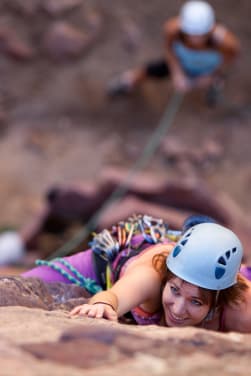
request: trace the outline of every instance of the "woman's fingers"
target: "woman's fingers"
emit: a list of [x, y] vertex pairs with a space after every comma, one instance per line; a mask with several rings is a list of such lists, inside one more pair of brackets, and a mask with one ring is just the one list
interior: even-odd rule
[[78, 314], [82, 306], [77, 306], [75, 307], [71, 310], [69, 314], [71, 315], [69, 316], [74, 316]]
[[86, 315], [91, 310], [93, 306], [92, 305], [84, 304], [85, 305], [81, 305], [76, 307], [70, 312], [70, 316], [82, 315]]
[[95, 304], [97, 305], [90, 305], [86, 311], [85, 310], [84, 314], [87, 314], [88, 317], [97, 318], [102, 318], [104, 310], [103, 305], [99, 304]]
[[77, 315], [90, 317], [91, 318], [105, 318], [112, 321], [116, 321], [118, 320], [117, 313], [110, 307], [101, 303], [102, 304], [96, 304], [92, 305], [86, 304], [75, 307], [70, 313], [70, 316], [77, 316]]
[[75, 315], [86, 316], [96, 318], [102, 318], [104, 315], [104, 306], [101, 304], [93, 305], [86, 304], [75, 307], [70, 313], [70, 316], [77, 316]]
[[96, 316], [94, 317], [99, 318], [105, 317], [104, 313], [105, 309], [104, 305], [100, 304], [95, 305], [97, 306], [96, 309]]

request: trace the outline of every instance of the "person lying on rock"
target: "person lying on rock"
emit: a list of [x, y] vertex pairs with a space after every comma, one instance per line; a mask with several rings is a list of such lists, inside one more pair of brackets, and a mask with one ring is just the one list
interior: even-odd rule
[[165, 45], [165, 55], [162, 59], [148, 63], [141, 67], [130, 69], [111, 81], [108, 86], [108, 94], [113, 97], [118, 95], [130, 93], [138, 85], [148, 78], [161, 79], [170, 76], [174, 89], [181, 92], [187, 92], [195, 88], [211, 88], [208, 92], [208, 100], [213, 102], [223, 85], [223, 77], [226, 73], [227, 68], [239, 54], [239, 42], [236, 36], [222, 24], [216, 22], [213, 8], [205, 1], [187, 1], [181, 8], [178, 16], [168, 19], [163, 26]]
[[185, 221], [182, 235], [180, 232], [168, 230], [161, 220], [155, 220], [147, 216], [139, 216], [130, 221], [118, 224], [111, 231], [105, 230], [95, 236], [90, 249], [72, 256], [46, 263], [23, 274], [24, 277], [41, 277], [45, 282], [59, 281], [69, 283], [83, 282], [83, 286], [92, 294], [97, 291], [86, 304], [75, 307], [70, 314], [71, 318], [79, 315], [95, 318], [104, 318], [115, 321], [129, 315], [137, 324], [144, 325], [154, 324], [171, 327], [195, 326], [220, 331], [228, 331], [251, 332], [251, 277], [249, 268], [241, 265], [243, 253], [241, 242], [231, 230], [216, 223], [204, 216], [192, 216]]

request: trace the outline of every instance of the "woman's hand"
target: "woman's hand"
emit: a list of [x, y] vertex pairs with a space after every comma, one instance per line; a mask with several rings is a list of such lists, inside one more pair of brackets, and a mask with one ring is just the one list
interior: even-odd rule
[[203, 89], [207, 89], [208, 88], [213, 84], [214, 84], [218, 83], [218, 79], [212, 75], [205, 75], [194, 79], [192, 81], [193, 88]]
[[105, 318], [112, 321], [118, 321], [118, 316], [114, 309], [109, 305], [107, 304], [101, 303], [97, 303], [95, 304], [84, 304], [76, 307], [70, 312], [70, 316], [72, 317], [77, 316], [86, 316], [92, 318]]
[[182, 73], [178, 72], [174, 72], [176, 73], [173, 73], [172, 80], [174, 88], [179, 92], [184, 93], [188, 92], [192, 87], [191, 82], [188, 77], [187, 77]]

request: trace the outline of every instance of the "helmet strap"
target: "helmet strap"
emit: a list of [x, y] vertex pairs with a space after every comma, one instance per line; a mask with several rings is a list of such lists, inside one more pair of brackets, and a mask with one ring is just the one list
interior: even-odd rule
[[215, 312], [217, 308], [218, 299], [219, 299], [220, 290], [217, 290], [216, 293], [213, 304], [205, 318], [202, 320], [205, 322], [211, 321], [213, 319]]

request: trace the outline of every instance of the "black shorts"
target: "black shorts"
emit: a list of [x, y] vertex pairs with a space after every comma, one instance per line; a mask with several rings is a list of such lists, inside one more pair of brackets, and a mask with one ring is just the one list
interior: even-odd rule
[[156, 60], [158, 61], [151, 62], [146, 64], [145, 67], [146, 75], [149, 77], [158, 78], [162, 78], [166, 77], [170, 75], [170, 71], [168, 66], [165, 60]]

